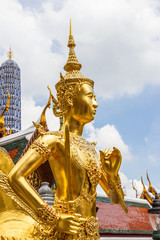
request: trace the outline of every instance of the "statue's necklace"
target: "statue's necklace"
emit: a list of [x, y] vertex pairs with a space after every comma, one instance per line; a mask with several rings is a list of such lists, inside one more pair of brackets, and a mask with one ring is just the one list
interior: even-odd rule
[[[96, 161], [97, 157], [97, 154], [95, 150], [95, 143], [90, 143], [81, 137], [79, 137], [74, 134], [70, 134], [70, 141], [72, 152], [73, 157], [78, 167], [85, 169], [87, 172], [87, 174], [94, 190], [95, 190], [101, 176], [101, 171], [100, 167], [99, 162]], [[84, 157], [85, 157], [85, 161], [81, 158], [80, 157], [78, 153], [80, 151], [82, 152]]]

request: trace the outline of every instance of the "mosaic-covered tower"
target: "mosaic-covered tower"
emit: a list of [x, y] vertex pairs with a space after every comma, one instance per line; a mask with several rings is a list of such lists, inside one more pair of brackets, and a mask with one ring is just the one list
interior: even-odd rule
[[13, 60], [12, 59], [13, 55], [11, 49], [9, 50], [8, 57], [9, 59], [2, 64], [0, 68], [0, 113], [1, 113], [6, 105], [7, 100], [8, 96], [7, 89], [10, 94], [10, 105], [8, 110], [4, 115], [4, 120], [7, 130], [12, 129], [12, 133], [16, 132], [20, 130], [21, 130], [21, 84], [20, 73], [20, 69], [17, 63]]

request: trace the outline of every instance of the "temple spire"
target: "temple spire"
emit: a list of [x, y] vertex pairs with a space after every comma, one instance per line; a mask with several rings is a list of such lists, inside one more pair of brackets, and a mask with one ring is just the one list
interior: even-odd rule
[[11, 46], [8, 53], [8, 56], [9, 60], [12, 60], [13, 56], [13, 51], [11, 50]]
[[72, 33], [71, 18], [70, 20], [70, 25], [69, 36], [68, 45], [67, 45], [69, 48], [69, 56], [67, 62], [64, 67], [64, 70], [68, 72], [75, 70], [78, 70], [78, 72], [81, 68], [82, 67], [77, 58], [75, 54], [74, 48], [76, 45], [74, 41], [74, 39]]

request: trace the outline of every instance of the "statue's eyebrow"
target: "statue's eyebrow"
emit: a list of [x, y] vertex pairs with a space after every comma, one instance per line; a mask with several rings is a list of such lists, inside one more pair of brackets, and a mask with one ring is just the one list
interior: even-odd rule
[[92, 92], [88, 92], [84, 95], [95, 97], [93, 98], [96, 99], [96, 95]]
[[93, 92], [88, 92], [86, 93], [84, 94], [86, 95], [94, 95]]

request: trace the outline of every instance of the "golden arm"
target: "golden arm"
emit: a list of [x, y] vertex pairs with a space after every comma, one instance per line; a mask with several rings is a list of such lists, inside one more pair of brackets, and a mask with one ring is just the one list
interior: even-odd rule
[[[124, 198], [124, 194], [122, 189], [120, 185], [120, 183], [116, 183], [118, 177], [119, 179], [119, 176], [118, 176], [114, 178], [114, 176], [111, 176], [113, 177], [107, 175], [107, 174], [102, 171], [102, 175], [100, 180], [99, 183], [111, 201], [112, 202], [116, 204], [120, 204], [121, 200]], [[115, 180], [116, 178], [116, 181]]]
[[[52, 141], [47, 137], [49, 136], [42, 136], [36, 141], [21, 159], [15, 166], [11, 171], [8, 176], [8, 180], [10, 184], [10, 185], [17, 195], [25, 201], [33, 210], [37, 211], [37, 209], [41, 207], [45, 203], [33, 188], [28, 182], [26, 178], [28, 177], [30, 173], [37, 169], [42, 163], [47, 160], [47, 159], [43, 153], [43, 151], [46, 147], [46, 151], [50, 152], [52, 150], [50, 149], [54, 147], [54, 140], [52, 135]], [[47, 142], [49, 143], [44, 146], [43, 142]], [[39, 145], [33, 145], [37, 142]], [[49, 142], [53, 142], [50, 145]]]

